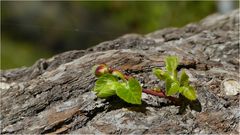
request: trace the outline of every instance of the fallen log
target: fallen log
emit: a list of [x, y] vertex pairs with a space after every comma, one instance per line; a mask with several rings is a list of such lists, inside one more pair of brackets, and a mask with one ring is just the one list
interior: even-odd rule
[[[86, 50], [75, 50], [56, 55], [51, 58], [38, 60], [33, 66], [1, 71], [1, 84], [0, 89], [1, 93], [0, 130], [2, 134], [23, 134], [56, 133], [79, 133], [130, 134], [149, 134], [154, 133], [165, 134], [169, 133], [182, 134], [192, 134], [196, 133], [205, 134], [213, 133], [218, 134], [239, 134], [239, 93], [240, 89], [239, 74], [239, 9], [228, 14], [222, 15], [215, 14], [208, 17], [197, 23], [191, 23], [182, 28], [166, 28], [146, 35], [128, 34], [111, 41], [106, 41]], [[187, 73], [190, 77], [191, 84], [195, 86], [202, 108], [201, 113], [188, 108], [184, 114], [178, 115], [178, 106], [170, 105], [167, 100], [143, 93], [142, 97], [143, 105], [135, 105], [127, 104], [117, 97], [113, 97], [109, 99], [98, 99], [91, 90], [96, 79], [91, 71], [92, 67], [97, 64], [105, 63], [110, 66], [122, 70], [138, 79], [144, 87], [150, 88], [155, 86], [164, 87], [163, 83], [158, 81], [151, 71], [153, 67], [164, 68], [164, 58], [169, 55], [175, 55], [179, 57], [180, 61], [179, 69], [185, 68]]]

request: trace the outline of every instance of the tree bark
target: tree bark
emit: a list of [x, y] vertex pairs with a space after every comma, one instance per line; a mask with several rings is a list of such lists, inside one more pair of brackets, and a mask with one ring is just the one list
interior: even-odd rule
[[[40, 59], [33, 66], [9, 70], [1, 71], [1, 101], [1, 113], [0, 115], [1, 133], [30, 133], [82, 133], [129, 134], [149, 134], [154, 133], [165, 134], [169, 133], [184, 134], [202, 133], [230, 134], [239, 133], [239, 94], [240, 90], [239, 73], [239, 9], [228, 14], [222, 15], [215, 14], [208, 17], [197, 23], [189, 24], [182, 28], [167, 28], [146, 35], [128, 34], [111, 41], [106, 41], [86, 50], [76, 50], [63, 53], [48, 59]], [[156, 67], [160, 68], [164, 67], [164, 58], [169, 55], [175, 55], [179, 57], [180, 61], [179, 70], [185, 68], [187, 73], [190, 77], [191, 84], [195, 86], [202, 108], [201, 113], [187, 108], [185, 114], [178, 114], [179, 107], [171, 104], [166, 100], [142, 93], [142, 105], [134, 105], [128, 104], [116, 97], [112, 97], [108, 99], [98, 99], [91, 90], [94, 86], [96, 79], [91, 70], [94, 65], [104, 63], [112, 67], [119, 69], [128, 74], [133, 76], [140, 81], [144, 88], [151, 88], [157, 86], [163, 89], [164, 83], [156, 78], [152, 73], [152, 68]]]

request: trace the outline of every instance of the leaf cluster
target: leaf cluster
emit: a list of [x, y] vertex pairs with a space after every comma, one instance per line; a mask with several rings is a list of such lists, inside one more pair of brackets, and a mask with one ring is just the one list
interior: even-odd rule
[[[104, 64], [101, 64], [94, 67], [95, 76], [99, 78], [98, 79], [95, 84], [93, 91], [96, 92], [97, 96], [101, 98], [106, 98], [111, 96], [116, 95], [122, 99], [126, 102], [133, 104], [141, 104], [141, 100], [142, 92], [146, 91], [147, 90], [142, 90], [140, 83], [134, 78], [133, 77], [124, 75], [121, 71], [117, 70], [114, 70], [108, 67]], [[180, 77], [178, 77], [177, 67], [179, 63], [178, 58], [175, 56], [169, 56], [165, 58], [165, 65], [166, 71], [164, 71], [160, 69], [153, 69], [153, 73], [161, 80], [165, 81], [166, 88], [165, 89], [165, 93], [162, 93], [162, 97], [168, 97], [175, 94], [181, 94], [178, 96], [183, 96], [192, 101], [197, 99], [197, 97], [195, 89], [189, 83], [189, 78], [185, 71], [186, 70], [181, 70], [180, 75]]]
[[139, 82], [135, 79], [132, 77], [125, 79], [123, 74], [119, 71], [116, 71], [115, 69], [115, 71], [107, 73], [101, 75], [96, 82], [95, 86], [93, 91], [96, 92], [97, 96], [101, 98], [106, 98], [110, 96], [116, 95], [122, 99], [126, 102], [133, 104], [141, 104], [141, 101], [142, 89]]
[[181, 70], [181, 73], [179, 78], [178, 76], [177, 67], [179, 63], [178, 58], [175, 56], [170, 56], [165, 59], [165, 65], [166, 71], [164, 71], [160, 69], [153, 69], [153, 73], [161, 80], [163, 80], [165, 81], [166, 89], [166, 95], [169, 96], [179, 93], [186, 97], [187, 99], [192, 100], [196, 100], [197, 98], [196, 92], [194, 88], [189, 83], [189, 77], [186, 73], [185, 70]]

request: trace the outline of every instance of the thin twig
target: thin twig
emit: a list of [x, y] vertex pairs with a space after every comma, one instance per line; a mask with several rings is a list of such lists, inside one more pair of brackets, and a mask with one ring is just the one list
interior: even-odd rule
[[155, 96], [162, 97], [160, 98], [165, 98], [169, 100], [175, 105], [180, 106], [181, 104], [178, 99], [178, 98], [170, 96], [166, 96], [166, 94], [164, 92], [160, 91], [156, 91], [149, 89], [143, 89], [142, 92], [148, 94]]

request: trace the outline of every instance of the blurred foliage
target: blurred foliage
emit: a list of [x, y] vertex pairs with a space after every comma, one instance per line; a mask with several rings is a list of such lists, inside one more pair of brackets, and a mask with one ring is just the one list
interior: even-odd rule
[[1, 64], [3, 65], [3, 69], [5, 67], [19, 67], [23, 63], [26, 65], [32, 65], [34, 61], [35, 61], [44, 56], [46, 57], [50, 57], [50, 53], [49, 52], [42, 49], [37, 46], [37, 47], [34, 46], [29, 43], [19, 42], [21, 43], [12, 42], [12, 40], [10, 40], [4, 37], [2, 37], [2, 43], [0, 44], [5, 44], [1, 46], [1, 60], [2, 58]]
[[73, 49], [84, 49], [97, 44], [103, 41], [110, 40], [127, 33], [138, 33], [143, 34], [167, 27], [180, 27], [190, 22], [198, 21], [204, 17], [216, 11], [216, 3], [213, 1], [193, 1], [171, 2], [160, 1], [158, 2], [129, 2], [114, 1], [104, 2], [82, 2], [78, 1], [66, 2], [44, 2], [40, 1], [34, 2], [5, 2], [1, 2], [1, 43], [1, 69], [15, 68], [21, 66], [29, 66], [42, 57], [49, 57], [54, 54]]

